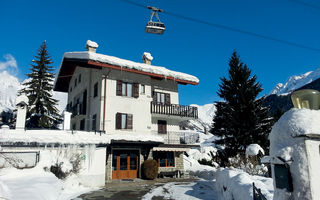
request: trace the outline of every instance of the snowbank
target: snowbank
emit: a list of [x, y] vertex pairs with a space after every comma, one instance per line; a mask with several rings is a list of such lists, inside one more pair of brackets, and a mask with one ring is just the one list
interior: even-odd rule
[[193, 82], [197, 83], [200, 81], [197, 77], [187, 74], [180, 72], [169, 70], [164, 67], [149, 65], [150, 64], [139, 63], [123, 59], [107, 55], [90, 52], [86, 51], [84, 52], [68, 52], [64, 54], [64, 58], [83, 59], [90, 60], [113, 65], [122, 67], [124, 68], [133, 69], [145, 72], [153, 73], [165, 76], [166, 77], [172, 77], [176, 79], [184, 80]]
[[253, 188], [252, 183], [254, 182], [256, 187], [261, 189], [262, 194], [269, 200], [273, 200], [273, 181], [271, 178], [267, 178], [259, 176], [251, 176], [243, 171], [220, 168], [216, 173], [216, 185], [218, 189], [222, 195], [225, 200], [240, 200], [253, 199]]
[[[77, 175], [74, 174], [68, 177], [64, 180], [59, 180], [54, 174], [50, 172], [45, 170], [45, 168], [49, 169], [51, 165], [57, 162], [57, 159], [63, 159], [59, 161], [67, 161], [60, 156], [55, 153], [48, 150], [43, 150], [45, 151], [41, 151], [40, 161], [36, 167], [28, 169], [5, 168], [0, 170], [0, 197], [4, 197], [9, 199], [20, 200], [67, 200], [76, 197], [81, 194], [94, 190], [99, 189], [95, 187], [85, 187], [80, 184], [80, 180]], [[68, 167], [64, 170], [69, 170]]]
[[[308, 162], [304, 138], [299, 136], [320, 136], [320, 110], [298, 109], [291, 109], [283, 115], [275, 125], [269, 135], [270, 145], [270, 156], [273, 158], [281, 157], [290, 167], [290, 171], [292, 176], [293, 190], [292, 195], [294, 199], [311, 199], [311, 194], [309, 174], [309, 169], [308, 168], [311, 163]], [[279, 189], [275, 189], [275, 198], [289, 198], [291, 194]]]

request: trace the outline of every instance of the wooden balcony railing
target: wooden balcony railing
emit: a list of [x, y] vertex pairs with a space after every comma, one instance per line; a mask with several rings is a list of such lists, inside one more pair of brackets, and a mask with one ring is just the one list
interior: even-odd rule
[[167, 105], [163, 104], [159, 104], [152, 102], [151, 103], [151, 113], [158, 114], [168, 115], [172, 115], [176, 116], [193, 118], [197, 119], [198, 117], [198, 111], [197, 107], [181, 105], [177, 104], [173, 104]]

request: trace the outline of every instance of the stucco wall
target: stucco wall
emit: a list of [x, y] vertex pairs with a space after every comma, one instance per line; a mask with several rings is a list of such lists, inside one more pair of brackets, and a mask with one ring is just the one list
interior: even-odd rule
[[320, 178], [320, 141], [318, 140], [306, 140], [305, 142], [308, 161], [309, 170], [310, 184], [312, 199], [317, 200], [315, 199], [320, 199], [320, 186], [319, 182]]

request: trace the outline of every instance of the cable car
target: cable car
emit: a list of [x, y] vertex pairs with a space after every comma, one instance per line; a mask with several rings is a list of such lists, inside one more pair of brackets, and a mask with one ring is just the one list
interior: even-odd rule
[[[163, 12], [163, 10], [155, 7], [147, 6], [148, 9], [152, 10], [152, 11], [150, 19], [147, 24], [145, 30], [146, 33], [159, 34], [163, 34], [165, 30], [165, 27], [164, 23], [161, 22], [159, 17], [158, 12]], [[157, 21], [153, 21], [153, 17], [156, 16]]]

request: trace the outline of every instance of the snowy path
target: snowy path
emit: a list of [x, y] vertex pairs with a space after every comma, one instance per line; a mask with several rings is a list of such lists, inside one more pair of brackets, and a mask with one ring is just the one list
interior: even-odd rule
[[189, 183], [178, 183], [176, 182], [168, 183], [162, 186], [155, 188], [152, 190], [141, 199], [145, 200], [159, 199], [161, 198], [165, 199], [182, 200], [222, 200], [222, 198], [221, 198], [216, 190], [214, 181], [209, 181], [201, 179], [201, 180], [195, 182]]

